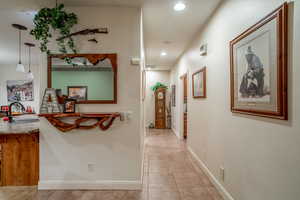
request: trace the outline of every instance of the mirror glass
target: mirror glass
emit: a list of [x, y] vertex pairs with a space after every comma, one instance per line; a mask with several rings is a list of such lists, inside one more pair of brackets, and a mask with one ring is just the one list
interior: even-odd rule
[[60, 93], [70, 98], [78, 100], [78, 103], [107, 103], [115, 101], [115, 95], [116, 91], [114, 91], [115, 85], [114, 87], [116, 76], [113, 64], [110, 58], [102, 58], [92, 64], [87, 57], [82, 56], [78, 57], [72, 57], [72, 63], [68, 64], [64, 59], [57, 57], [51, 57], [51, 87], [59, 90]]

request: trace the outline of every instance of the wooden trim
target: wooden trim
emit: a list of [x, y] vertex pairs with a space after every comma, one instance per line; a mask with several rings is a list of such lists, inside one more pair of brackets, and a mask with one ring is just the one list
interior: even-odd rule
[[[59, 130], [63, 132], [67, 132], [76, 129], [80, 129], [87, 130], [95, 128], [96, 128], [98, 125], [100, 129], [104, 131], [110, 128], [116, 118], [118, 117], [122, 118], [120, 113], [52, 113], [50, 114], [40, 114], [39, 117], [44, 117], [55, 127]], [[59, 119], [63, 118], [67, 118], [69, 117], [73, 118], [75, 117], [79, 118], [75, 120], [74, 123], [66, 123]], [[91, 125], [80, 125], [84, 122], [86, 122], [90, 120], [97, 120], [97, 122]]]
[[[192, 90], [193, 98], [205, 98], [207, 97], [206, 92], [206, 67], [203, 67], [203, 68], [193, 73], [192, 78]], [[203, 96], [195, 96], [194, 91], [194, 76], [199, 73], [203, 72], [201, 73], [203, 73], [203, 88], [204, 86]]]
[[79, 104], [117, 104], [117, 99], [118, 93], [117, 88], [118, 90], [118, 71], [117, 54], [50, 54], [52, 55], [48, 55], [48, 70], [47, 81], [48, 85], [47, 86], [48, 88], [52, 88], [52, 58], [60, 58], [62, 59], [66, 57], [74, 58], [77, 57], [84, 57], [88, 59], [92, 64], [96, 64], [105, 59], [110, 59], [112, 66], [114, 74], [114, 99], [112, 100], [81, 100], [76, 103]]
[[[257, 23], [248, 29], [230, 42], [230, 75], [231, 107], [231, 111], [234, 113], [245, 114], [264, 117], [277, 119], [284, 120], [288, 120], [288, 73], [287, 69], [288, 47], [288, 5], [285, 1], [285, 3], [262, 19]], [[274, 19], [277, 19], [277, 68], [277, 105], [277, 112], [269, 111], [263, 110], [265, 111], [250, 109], [239, 109], [235, 108], [234, 101], [234, 64], [234, 45], [241, 40], [257, 30], [269, 22]]]

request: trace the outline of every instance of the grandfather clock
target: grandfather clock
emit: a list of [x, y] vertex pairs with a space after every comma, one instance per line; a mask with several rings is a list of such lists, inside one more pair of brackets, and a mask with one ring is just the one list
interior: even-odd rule
[[155, 128], [158, 129], [165, 129], [166, 127], [166, 115], [165, 111], [166, 93], [166, 89], [164, 88], [158, 88], [155, 92]]

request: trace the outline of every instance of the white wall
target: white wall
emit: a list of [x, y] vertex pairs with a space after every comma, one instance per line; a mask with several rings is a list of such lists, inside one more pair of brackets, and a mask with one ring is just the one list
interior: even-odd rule
[[[140, 9], [134, 8], [100, 6], [102, 7], [78, 7], [68, 8], [78, 15], [80, 28], [92, 28], [109, 27], [109, 35], [96, 35], [99, 40], [98, 45], [87, 42], [88, 37], [81, 37], [77, 44], [80, 53], [118, 53], [118, 104], [114, 105], [80, 105], [80, 112], [117, 112], [128, 111], [132, 112], [131, 119], [124, 122], [116, 120], [113, 126], [105, 132], [102, 131], [97, 128], [87, 131], [74, 131], [66, 133], [62, 133], [50, 125], [44, 118], [41, 122], [40, 157], [40, 176], [39, 189], [46, 189], [138, 189], [141, 185], [141, 151], [142, 147], [141, 142], [141, 122], [142, 116], [140, 95], [141, 79], [141, 75], [140, 66], [134, 66], [130, 65], [130, 57], [140, 57], [141, 52], [140, 33]], [[42, 88], [46, 88], [46, 60], [44, 60], [42, 78], [43, 76]], [[88, 171], [88, 164], [94, 164], [92, 171]]]
[[[192, 73], [204, 66], [207, 66], [207, 99], [198, 100], [192, 99], [190, 93], [188, 100], [188, 146], [207, 167], [212, 174], [232, 196], [236, 200], [295, 200], [300, 198], [300, 170], [300, 123], [300, 91], [298, 87], [300, 83], [300, 59], [299, 55], [300, 49], [300, 1], [289, 1], [289, 109], [289, 122], [250, 116], [233, 114], [230, 111], [230, 93], [229, 84], [230, 74], [229, 42], [260, 19], [282, 4], [284, 0], [228, 0], [223, 2], [202, 31], [198, 33], [187, 50], [180, 59], [172, 72], [172, 81], [179, 85], [179, 93], [183, 92], [178, 78], [187, 71], [190, 79]], [[208, 43], [208, 55], [204, 57], [199, 56], [199, 46], [204, 43]], [[225, 167], [225, 182], [220, 181], [219, 172], [220, 165]], [[181, 129], [179, 122], [180, 105], [175, 110], [177, 120], [176, 129]]]
[[166, 106], [170, 105], [169, 104], [171, 88], [169, 86], [170, 75], [170, 71], [146, 71], [146, 94], [145, 103], [146, 111], [145, 109], [146, 119], [146, 126], [149, 126], [150, 122], [151, 123], [155, 124], [155, 97], [154, 93], [151, 89], [151, 87], [155, 85], [158, 82], [160, 82], [166, 85], [169, 89], [167, 90], [166, 97]]

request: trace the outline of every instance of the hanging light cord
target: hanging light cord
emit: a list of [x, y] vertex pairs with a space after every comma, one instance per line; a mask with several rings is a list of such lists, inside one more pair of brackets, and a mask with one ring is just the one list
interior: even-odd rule
[[21, 64], [21, 30], [19, 30], [19, 64]]
[[31, 47], [29, 47], [29, 74], [31, 71]]

